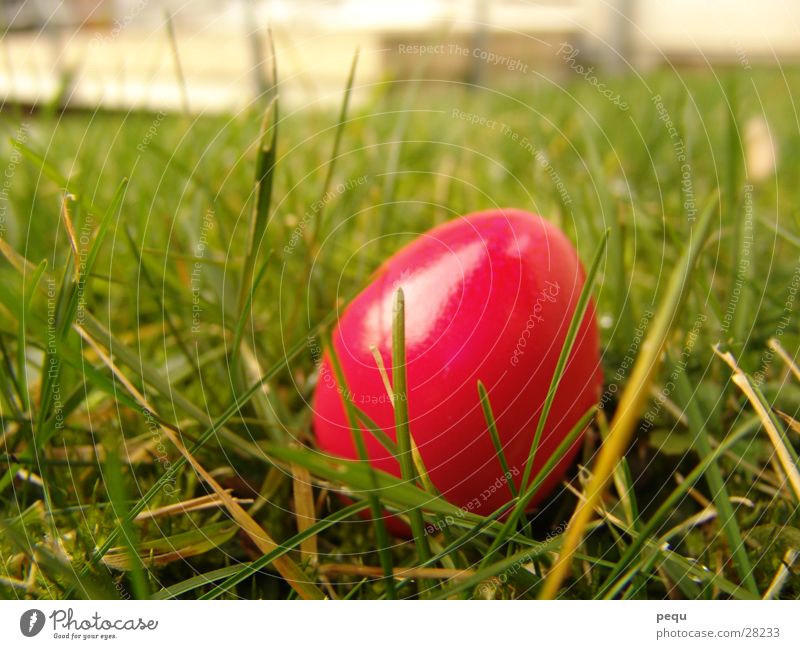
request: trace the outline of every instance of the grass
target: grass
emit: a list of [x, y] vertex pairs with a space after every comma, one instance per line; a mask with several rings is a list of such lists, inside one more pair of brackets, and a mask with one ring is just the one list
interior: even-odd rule
[[[798, 598], [798, 467], [800, 388], [797, 290], [800, 274], [800, 132], [790, 90], [800, 82], [800, 70], [653, 71], [644, 78], [609, 78], [631, 108], [623, 113], [578, 77], [556, 85], [540, 77], [474, 92], [460, 83], [389, 83], [363, 88], [351, 73], [340, 110], [278, 108], [270, 97], [238, 116], [208, 117], [6, 109], [0, 114], [0, 217], [0, 597], [309, 598]], [[522, 207], [545, 215], [568, 233], [588, 269], [600, 249], [592, 290], [601, 326], [605, 391], [577, 465], [559, 490], [526, 517], [522, 514], [543, 474], [489, 517], [459, 510], [434, 492], [416, 450], [406, 411], [402, 296], [396, 304], [391, 388], [396, 420], [396, 443], [347, 398], [345, 405], [359, 448], [370, 434], [401, 459], [405, 480], [314, 452], [310, 406], [320, 358], [339, 310], [363, 287], [380, 262], [418, 233], [460, 214], [497, 205]], [[745, 125], [762, 114], [779, 145], [776, 175], [748, 177]], [[506, 465], [488, 394], [476, 383], [474, 405], [482, 406], [501, 468]], [[409, 540], [391, 537], [381, 513], [385, 509], [406, 521], [414, 533]], [[709, 203], [707, 235], [696, 235]]]

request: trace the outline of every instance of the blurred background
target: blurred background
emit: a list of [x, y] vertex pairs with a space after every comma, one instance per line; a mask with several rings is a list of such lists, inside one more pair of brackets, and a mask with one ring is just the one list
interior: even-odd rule
[[4, 101], [34, 105], [57, 102], [63, 106], [207, 112], [234, 112], [249, 104], [265, 87], [270, 61], [267, 26], [272, 30], [280, 69], [282, 101], [290, 103], [338, 102], [355, 48], [360, 47], [359, 80], [362, 85], [388, 78], [421, 77], [482, 82], [537, 69], [552, 77], [583, 66], [600, 65], [606, 74], [646, 71], [656, 66], [775, 65], [800, 60], [800, 2], [789, 0], [671, 0], [547, 0], [538, 2], [519, 0], [229, 0], [2, 0], [0, 14], [3, 36], [0, 51], [0, 94]]

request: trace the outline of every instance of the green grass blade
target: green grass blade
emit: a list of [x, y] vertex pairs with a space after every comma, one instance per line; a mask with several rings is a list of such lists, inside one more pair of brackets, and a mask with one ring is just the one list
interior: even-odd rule
[[28, 389], [27, 372], [26, 368], [27, 362], [25, 354], [27, 349], [26, 328], [26, 323], [29, 319], [29, 313], [34, 291], [38, 286], [47, 266], [46, 260], [43, 260], [37, 267], [34, 272], [29, 285], [26, 290], [21, 316], [18, 323], [17, 360], [19, 387], [20, 395], [23, 399], [22, 407], [26, 412], [30, 412], [30, 397]]
[[611, 587], [614, 581], [623, 571], [627, 570], [640, 551], [643, 545], [656, 531], [664, 522], [675, 507], [686, 495], [691, 487], [707, 472], [709, 467], [720, 459], [724, 452], [733, 446], [751, 432], [749, 426], [743, 426], [729, 434], [711, 454], [703, 458], [699, 464], [695, 467], [669, 496], [664, 500], [650, 519], [642, 526], [638, 535], [628, 547], [598, 591], [598, 596], [602, 597]]
[[[5, 337], [0, 332], [0, 356], [2, 356], [2, 365], [0, 365], [0, 379], [2, 379], [3, 395], [12, 411], [14, 416], [21, 421], [24, 417], [21, 408], [24, 408], [25, 401], [21, 384], [14, 369], [8, 349], [5, 342]], [[1, 410], [0, 412], [0, 417], [4, 416]]]
[[250, 565], [249, 563], [228, 566], [195, 576], [172, 585], [163, 588], [152, 595], [150, 599], [159, 600], [164, 600], [173, 599], [196, 589], [211, 585], [215, 582], [226, 578], [241, 571], [244, 567]]
[[488, 395], [482, 382], [479, 379], [477, 386], [480, 400], [488, 430], [494, 446], [496, 455], [500, 464], [503, 474], [506, 478], [512, 497], [516, 498], [518, 494], [517, 488], [512, 478], [507, 461], [497, 429], [496, 423]]
[[321, 207], [317, 215], [317, 224], [313, 231], [318, 237], [324, 230], [327, 203], [324, 199], [329, 192], [339, 155], [342, 137], [347, 119], [352, 91], [359, 58], [359, 52], [357, 49], [353, 57], [344, 93], [334, 137], [334, 141], [328, 165], [321, 195], [323, 198]]
[[[189, 453], [194, 456], [211, 438], [216, 436], [231, 418], [240, 412], [243, 403], [247, 402], [266, 383], [274, 379], [306, 346], [306, 336], [291, 346], [282, 359], [272, 367], [242, 395], [198, 437], [197, 441], [190, 447]], [[179, 456], [169, 466], [131, 509], [127, 519], [132, 520], [147, 507], [150, 502], [161, 492], [164, 486], [173, 482], [186, 463], [185, 457]], [[89, 576], [90, 572], [100, 561], [105, 554], [116, 542], [121, 530], [117, 528], [110, 532], [108, 538], [100, 545], [90, 557], [79, 573], [79, 578], [85, 578]], [[327, 325], [336, 313], [332, 312], [318, 325], [317, 329]], [[64, 597], [68, 598], [74, 589], [69, 589]]]
[[306, 539], [316, 535], [343, 520], [366, 509], [370, 504], [362, 502], [352, 504], [317, 522], [303, 531], [295, 535], [286, 541], [281, 543], [279, 548], [243, 566], [238, 566], [236, 570], [231, 573], [226, 580], [207, 593], [197, 599], [209, 600], [218, 598], [243, 581], [266, 567], [276, 559], [297, 547]]
[[706, 241], [718, 202], [716, 194], [709, 202], [692, 232], [688, 246], [672, 273], [663, 298], [643, 342], [629, 380], [623, 392], [608, 438], [601, 448], [591, 479], [586, 488], [586, 499], [580, 501], [568, 527], [562, 554], [547, 579], [540, 595], [543, 599], [551, 599], [555, 596], [570, 567], [572, 554], [576, 551], [583, 538], [584, 532], [592, 517], [619, 459], [624, 453], [635, 428], [642, 409], [649, 395], [649, 389], [667, 339], [688, 292], [689, 280]]
[[73, 323], [81, 297], [85, 294], [87, 282], [93, 271], [101, 248], [113, 220], [118, 217], [123, 204], [129, 180], [123, 178], [117, 189], [108, 208], [105, 212], [86, 257], [85, 265], [78, 265], [75, 285], [68, 302], [63, 320], [61, 321], [59, 334], [63, 338]]
[[[705, 478], [717, 509], [720, 522], [727, 539], [734, 564], [744, 587], [751, 592], [758, 595], [758, 588], [753, 575], [753, 571], [731, 503], [722, 473], [718, 464], [714, 462], [709, 465]], [[702, 458], [711, 455], [712, 449], [706, 425], [707, 419], [702, 412], [698, 400], [692, 390], [685, 372], [677, 372], [676, 393], [685, 406], [685, 411], [698, 455]], [[673, 366], [675, 361], [671, 359]]]
[[353, 407], [358, 418], [361, 423], [372, 435], [392, 456], [397, 457], [397, 445], [374, 421], [369, 415], [353, 403]]
[[[255, 203], [251, 215], [247, 240], [247, 247], [241, 280], [238, 307], [238, 313], [242, 313], [248, 296], [252, 291], [253, 274], [259, 250], [266, 233], [269, 218], [276, 163], [279, 114], [277, 96], [273, 96], [265, 111], [256, 158], [255, 189]], [[234, 349], [233, 354], [239, 353]]]
[[[406, 353], [405, 346], [405, 302], [402, 288], [398, 288], [395, 294], [393, 312], [392, 341], [392, 360], [393, 404], [398, 455], [402, 478], [412, 484], [416, 481], [417, 476], [413, 460], [411, 434], [409, 426]], [[432, 555], [425, 534], [424, 523], [420, 510], [413, 507], [409, 513], [412, 531], [420, 562], [426, 561]]]
[[[549, 413], [578, 333], [588, 307], [594, 285], [607, 244], [610, 232], [606, 230], [596, 249], [570, 323], [538, 421], [534, 437], [525, 466], [521, 483], [523, 489], [527, 487], [537, 451]], [[518, 519], [520, 512], [513, 515]]]
[[[569, 326], [565, 338], [538, 421], [521, 482], [521, 487], [526, 496], [519, 499], [504, 528], [504, 534], [508, 534], [510, 530], [515, 529], [528, 504], [535, 494], [530, 488], [530, 479], [537, 449], [556, 393], [563, 375], [564, 370], [588, 306], [601, 261], [608, 241], [609, 232], [607, 229], [595, 252]], [[504, 539], [499, 536], [489, 553], [484, 561], [484, 565], [493, 552]]]
[[[83, 328], [97, 341], [101, 341], [123, 363], [134, 372], [144, 382], [150, 386], [169, 402], [181, 409], [203, 426], [211, 426], [213, 422], [210, 416], [176, 388], [150, 363], [143, 359], [115, 336], [93, 316], [87, 312], [84, 318]], [[247, 456], [260, 457], [261, 453], [256, 446], [223, 426], [217, 431], [231, 443], [236, 451]], [[236, 407], [241, 408], [246, 399], [238, 398]], [[247, 398], [252, 397], [255, 391], [249, 390]]]
[[594, 180], [598, 206], [602, 215], [601, 223], [607, 223], [609, 227], [606, 232], [608, 252], [605, 271], [606, 287], [613, 301], [611, 315], [616, 325], [618, 333], [623, 340], [631, 338], [632, 322], [626, 284], [628, 277], [625, 266], [624, 241], [624, 234], [620, 211], [616, 201], [609, 190], [610, 183], [606, 180], [607, 175], [600, 158], [596, 141], [592, 134], [598, 132], [590, 117], [584, 120], [582, 131], [586, 147], [585, 163], [591, 176]]
[[360, 424], [357, 415], [352, 406], [351, 394], [332, 341], [328, 339], [329, 356], [336, 380], [341, 389], [342, 399], [353, 439], [361, 465], [366, 468], [370, 478], [371, 489], [367, 494], [367, 499], [369, 503], [378, 546], [379, 559], [384, 572], [384, 581], [390, 597], [395, 598], [396, 594], [393, 572], [393, 561], [391, 555], [389, 538], [384, 519], [384, 512], [379, 498], [377, 494], [378, 484], [376, 476], [377, 472], [370, 463]]
[[151, 295], [158, 305], [160, 311], [163, 315], [165, 321], [179, 349], [188, 363], [190, 367], [195, 367], [194, 357], [182, 335], [179, 327], [175, 320], [172, 310], [166, 307], [165, 301], [161, 296], [157, 286], [150, 273], [139, 250], [134, 237], [129, 228], [125, 228], [125, 235], [132, 253], [134, 255], [139, 273], [149, 287]]
[[327, 454], [305, 448], [300, 450], [277, 444], [264, 444], [264, 451], [270, 458], [286, 464], [296, 464], [305, 468], [313, 475], [335, 484], [346, 486], [348, 495], [360, 498], [367, 498], [369, 493], [374, 492], [379, 495], [383, 504], [401, 511], [417, 508], [429, 513], [444, 516], [451, 516], [470, 524], [481, 522], [485, 517], [464, 510], [439, 496], [434, 496], [419, 487], [393, 475], [363, 464], [360, 460], [351, 460], [332, 457]]
[[541, 486], [548, 476], [589, 423], [596, 412], [596, 407], [592, 407], [583, 415], [559, 444], [553, 453], [547, 460], [528, 486], [515, 501], [513, 511], [495, 538], [491, 546], [485, 555], [482, 565], [487, 565], [493, 558], [495, 553], [501, 545], [509, 540], [517, 525], [518, 519], [514, 518], [514, 514], [518, 512], [524, 512], [527, 506], [535, 496]]
[[248, 292], [246, 301], [239, 312], [234, 332], [234, 336], [231, 348], [232, 352], [231, 354], [230, 373], [231, 377], [238, 377], [238, 366], [240, 355], [239, 351], [244, 334], [248, 318], [251, 314], [251, 311], [254, 295], [261, 283], [266, 273], [273, 251], [270, 250], [261, 264], [253, 280], [251, 288]]
[[478, 570], [473, 574], [441, 592], [435, 594], [434, 599], [451, 599], [462, 592], [473, 589], [482, 582], [514, 569], [520, 570], [522, 565], [555, 549], [561, 541], [560, 536], [540, 544], [535, 548], [526, 548], [510, 556], [488, 566]]
[[139, 538], [135, 524], [129, 520], [126, 491], [123, 481], [123, 471], [119, 456], [119, 445], [110, 439], [105, 439], [105, 458], [103, 478], [113, 512], [120, 526], [122, 540], [126, 550], [129, 565], [134, 596], [138, 599], [149, 599], [150, 594], [145, 573], [145, 567], [138, 552]]

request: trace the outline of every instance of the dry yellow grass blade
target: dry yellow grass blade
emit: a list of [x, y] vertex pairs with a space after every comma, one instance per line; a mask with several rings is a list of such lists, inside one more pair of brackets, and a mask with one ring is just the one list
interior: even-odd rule
[[69, 211], [68, 206], [68, 201], [75, 198], [71, 195], [67, 194], [62, 197], [61, 215], [64, 223], [67, 236], [73, 256], [73, 271], [74, 279], [77, 280], [80, 270], [79, 252], [77, 238]]
[[386, 370], [378, 349], [376, 345], [370, 343], [369, 348], [374, 359], [385, 388], [386, 392], [389, 397], [390, 401], [393, 400], [393, 390]]
[[18, 253], [9, 245], [3, 237], [0, 237], [0, 252], [7, 260], [20, 274], [24, 275], [28, 272], [33, 272], [35, 269], [35, 265], [31, 264], [27, 259]]
[[[155, 448], [158, 442], [153, 436], [145, 434], [134, 438], [122, 440], [119, 450], [119, 461], [128, 465], [152, 463], [155, 456]], [[106, 450], [99, 444], [76, 444], [65, 447], [54, 447], [46, 450], [47, 458], [61, 461], [102, 462], [106, 461]], [[1, 438], [0, 438], [0, 447], [4, 446]]]
[[[473, 575], [474, 571], [466, 569], [431, 568], [397, 567], [393, 569], [393, 578], [398, 579], [463, 579]], [[342, 564], [323, 564], [318, 568], [321, 574], [327, 576], [349, 576], [372, 577], [379, 579], [384, 577], [383, 567], [378, 566], [365, 566]]]
[[[164, 566], [174, 562], [201, 555], [216, 549], [228, 541], [236, 534], [237, 526], [224, 522], [202, 528], [196, 528], [189, 531], [143, 543], [136, 549], [142, 564], [148, 566]], [[129, 571], [134, 567], [129, 550], [126, 546], [119, 546], [110, 549], [102, 558], [102, 563], [110, 568], [121, 571]]]
[[[292, 463], [291, 468], [293, 480], [294, 509], [298, 533], [302, 533], [316, 522], [316, 513], [310, 472], [304, 467]], [[318, 559], [318, 548], [317, 537], [314, 535], [301, 542], [300, 548], [304, 561], [314, 566]]]
[[764, 594], [762, 599], [766, 600], [777, 599], [781, 591], [791, 575], [799, 553], [794, 548], [789, 548], [784, 555], [783, 560], [767, 590]]
[[778, 354], [798, 381], [800, 381], [800, 368], [793, 359], [776, 338], [771, 338], [768, 343], [770, 349]]
[[[438, 493], [435, 488], [429, 476], [418, 448], [414, 440], [411, 432], [409, 432], [411, 451], [413, 463], [423, 487], [428, 492], [434, 494]], [[379, 351], [376, 345], [370, 343], [369, 348], [372, 354], [381, 377], [390, 402], [394, 405], [394, 391], [384, 364]]]
[[619, 460], [626, 450], [650, 394], [650, 388], [655, 374], [660, 365], [665, 344], [684, 299], [691, 275], [707, 238], [719, 197], [715, 195], [705, 207], [696, 227], [691, 232], [690, 242], [679, 263], [675, 266], [662, 299], [642, 344], [628, 381], [621, 395], [619, 405], [614, 418], [611, 423], [608, 436], [601, 446], [591, 479], [585, 490], [585, 499], [579, 501], [568, 525], [561, 551], [539, 594], [540, 599], [553, 599], [570, 569], [572, 558], [583, 539], [586, 530], [592, 519], [595, 508], [601, 501]]
[[[0, 583], [10, 588], [20, 590], [33, 597], [46, 597], [46, 595], [40, 593], [37, 585], [38, 567], [36, 563], [29, 561], [27, 555], [21, 553], [10, 557], [5, 566], [6, 571], [5, 575], [0, 575]], [[23, 579], [11, 576], [12, 571], [17, 571], [24, 572], [24, 567], [29, 564], [28, 574]]]
[[783, 411], [777, 410], [778, 414], [791, 429], [793, 432], [800, 434], [800, 422], [795, 419]]
[[[162, 431], [201, 477], [215, 492], [233, 519], [250, 538], [263, 554], [267, 554], [277, 549], [278, 545], [269, 535], [209, 473], [189, 451], [171, 429], [161, 425]], [[314, 584], [288, 555], [283, 555], [275, 560], [273, 564], [282, 577], [296, 590], [301, 597], [308, 599], [325, 599], [324, 593]], [[155, 412], [145, 398], [130, 382], [92, 337], [77, 323], [74, 327], [137, 402], [149, 412]]]
[[[135, 517], [135, 520], [140, 521], [161, 517], [179, 515], [221, 506], [222, 502], [217, 494], [208, 494], [206, 495], [153, 509], [144, 510]], [[243, 499], [235, 498], [236, 502], [243, 504], [249, 504], [254, 501], [251, 499]], [[232, 493], [232, 490], [226, 489], [226, 493]]]
[[734, 356], [729, 352], [723, 352], [716, 346], [714, 352], [727, 363], [733, 371], [732, 381], [745, 395], [757, 414], [775, 450], [782, 469], [785, 473], [796, 499], [800, 503], [800, 472], [797, 465], [767, 409], [747, 376], [739, 367]]
[[599, 504], [616, 467], [617, 463], [627, 447], [643, 408], [649, 396], [649, 385], [658, 366], [657, 360], [663, 348], [663, 340], [654, 341], [650, 335], [643, 343], [640, 355], [634, 367], [628, 386], [623, 393], [617, 413], [612, 423], [608, 437], [602, 446], [591, 479], [586, 487], [585, 498], [580, 500], [568, 526], [561, 552], [546, 580], [539, 597], [544, 600], [554, 598], [570, 567], [572, 557], [582, 541], [585, 528], [590, 523], [594, 510]]
[[[294, 510], [298, 532], [302, 532], [316, 522], [316, 512], [314, 504], [311, 475], [308, 470], [298, 465], [292, 464], [291, 469], [293, 480], [293, 486]], [[256, 382], [264, 375], [264, 371], [259, 361], [253, 352], [246, 345], [241, 348], [240, 354], [250, 383]], [[301, 542], [300, 548], [303, 561], [315, 566], [318, 560], [318, 544], [316, 536], [312, 536]], [[269, 405], [270, 391], [268, 383], [262, 383], [261, 388], [263, 395], [263, 401], [254, 400], [255, 409], [261, 412], [263, 417], [278, 424]]]

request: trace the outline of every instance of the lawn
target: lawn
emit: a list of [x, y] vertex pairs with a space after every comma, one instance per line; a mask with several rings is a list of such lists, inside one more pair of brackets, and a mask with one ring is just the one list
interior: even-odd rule
[[[733, 67], [714, 70], [656, 70], [644, 76], [610, 76], [604, 96], [590, 78], [568, 70], [558, 82], [533, 74], [484, 90], [453, 82], [355, 84], [348, 110], [261, 103], [234, 117], [5, 109], [0, 116], [0, 424], [0, 596], [7, 598], [119, 597], [124, 598], [533, 598], [542, 594], [578, 499], [591, 477], [601, 440], [609, 436], [614, 471], [563, 581], [550, 582], [560, 598], [797, 598], [800, 582], [794, 560], [800, 544], [797, 450], [800, 446], [797, 294], [800, 282], [800, 125], [792, 89], [800, 88], [800, 71]], [[558, 224], [573, 241], [586, 267], [602, 251], [593, 286], [601, 337], [605, 388], [578, 461], [562, 487], [517, 526], [463, 512], [417, 486], [374, 475], [361, 463], [338, 464], [313, 452], [310, 400], [324, 343], [340, 309], [365, 286], [381, 261], [421, 232], [465, 213], [496, 206], [529, 209]], [[369, 508], [372, 479], [382, 508], [420, 512], [428, 530], [423, 541], [393, 537], [358, 514]], [[765, 120], [776, 146], [776, 170], [758, 168], [759, 131], [753, 118]], [[612, 425], [625, 392], [639, 395], [627, 437]], [[639, 373], [651, 354], [653, 373]]]

